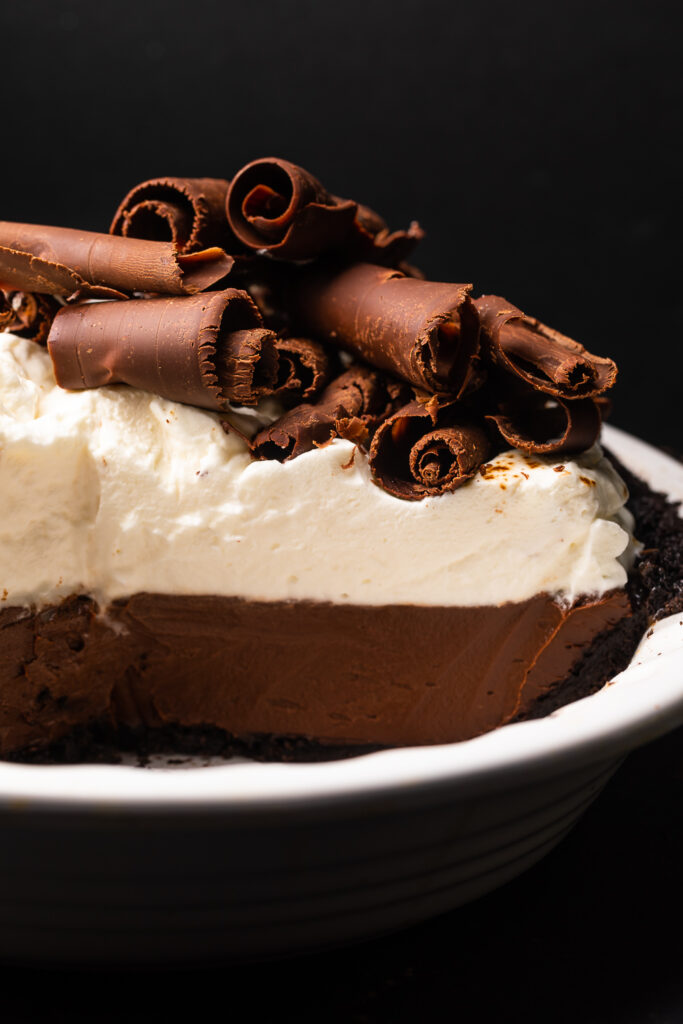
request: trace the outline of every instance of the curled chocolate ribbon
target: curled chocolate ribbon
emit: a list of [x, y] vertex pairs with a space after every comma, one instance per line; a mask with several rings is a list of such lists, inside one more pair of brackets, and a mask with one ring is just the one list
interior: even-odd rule
[[64, 308], [55, 319], [47, 341], [58, 385], [73, 390], [124, 383], [175, 401], [212, 410], [226, 410], [229, 403], [252, 405], [271, 392], [276, 383], [278, 362], [274, 334], [261, 326], [258, 310], [245, 292], [231, 289], [189, 297], [171, 297], [81, 304]]
[[390, 231], [386, 222], [374, 210], [359, 204], [356, 216], [355, 225], [357, 240], [357, 250], [355, 257], [386, 266], [398, 267], [409, 276], [423, 277], [418, 269], [403, 264], [415, 247], [424, 237], [424, 232], [417, 221], [412, 221], [407, 230]]
[[487, 295], [475, 300], [482, 327], [482, 349], [502, 369], [517, 376], [539, 390], [559, 398], [571, 399], [594, 397], [613, 386], [617, 375], [617, 367], [611, 359], [593, 355], [580, 344], [528, 316], [501, 297]]
[[246, 246], [286, 260], [311, 260], [326, 252], [343, 250], [356, 257], [388, 265], [397, 265], [405, 259], [424, 234], [417, 222], [412, 222], [408, 230], [391, 232], [383, 219], [374, 211], [353, 201], [333, 195], [307, 170], [280, 158], [271, 157], [251, 162], [240, 170], [231, 182], [226, 202], [227, 217], [234, 234]]
[[296, 406], [267, 428], [256, 435], [251, 448], [258, 458], [286, 461], [325, 444], [336, 436], [344, 437], [362, 445], [380, 421], [392, 412], [404, 394], [404, 388], [397, 382], [388, 380], [369, 368], [361, 366], [353, 366], [329, 384], [315, 404], [306, 403]]
[[290, 260], [304, 260], [313, 258], [325, 251], [343, 246], [353, 227], [357, 204], [331, 195], [314, 176], [299, 166], [278, 158], [266, 158], [248, 163], [232, 178], [226, 201], [227, 218], [234, 233], [242, 243], [252, 249], [268, 251], [271, 255]]
[[62, 296], [73, 301], [89, 298], [126, 298], [123, 293], [113, 288], [92, 286], [77, 273], [60, 263], [0, 244], [0, 287], [7, 292], [15, 291]]
[[[10, 331], [16, 335], [30, 339], [41, 345], [46, 344], [50, 328], [55, 316], [63, 306], [56, 298], [48, 295], [15, 291], [6, 293], [0, 292], [0, 309], [0, 330]], [[3, 316], [2, 309], [7, 309], [7, 316]]]
[[536, 454], [571, 455], [587, 450], [598, 440], [602, 419], [598, 403], [593, 398], [586, 398], [569, 400], [549, 395], [521, 384], [513, 378], [506, 386], [498, 384], [497, 412], [485, 416], [487, 420], [494, 424], [503, 439], [511, 446], [526, 452]]
[[137, 239], [49, 226], [0, 222], [0, 285], [16, 290], [62, 295], [69, 298], [99, 297], [124, 298], [131, 292], [145, 292], [178, 295], [195, 294], [210, 287], [230, 273], [234, 260], [220, 248], [212, 248], [190, 254], [179, 253], [172, 243]]
[[142, 182], [129, 191], [117, 209], [110, 228], [111, 234], [150, 240], [172, 242], [180, 253], [188, 253], [214, 246], [229, 247], [232, 236], [226, 217], [225, 206], [229, 183], [226, 179], [203, 178], [161, 177]]
[[373, 438], [369, 454], [370, 468], [377, 483], [395, 497], [410, 500], [417, 500], [455, 490], [472, 477], [489, 456], [491, 446], [484, 428], [446, 399], [441, 400], [433, 396], [430, 400], [415, 400], [400, 409], [380, 425]]
[[332, 359], [322, 344], [311, 339], [285, 336], [275, 338], [275, 345], [279, 357], [278, 370], [278, 379], [272, 394], [286, 405], [295, 402], [310, 402], [328, 384], [337, 365], [337, 361]]
[[416, 387], [458, 398], [475, 388], [481, 381], [481, 370], [478, 359], [479, 325], [476, 310], [469, 296], [471, 285], [433, 282], [404, 276], [401, 272], [369, 264], [356, 264], [342, 269], [322, 267], [302, 269], [293, 288], [296, 313], [306, 330], [323, 340], [337, 344], [377, 367], [404, 378]]

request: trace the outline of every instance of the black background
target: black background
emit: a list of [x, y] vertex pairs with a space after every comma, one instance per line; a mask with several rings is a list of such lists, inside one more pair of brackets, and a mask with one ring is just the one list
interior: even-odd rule
[[[208, 0], [104, 3], [11, 1], [0, 12], [2, 105], [2, 218], [106, 229], [122, 194], [136, 182], [158, 174], [230, 176], [244, 162], [262, 155], [283, 155], [310, 168], [333, 191], [373, 205], [396, 228], [416, 217], [429, 232], [416, 260], [431, 277], [474, 281], [476, 292], [495, 291], [621, 364], [613, 421], [655, 443], [680, 447], [681, 332], [679, 191], [681, 181], [679, 4], [671, 2], [458, 2], [399, 0], [213, 3]], [[169, 1020], [235, 1014], [237, 997], [246, 996], [251, 1020], [392, 1021], [404, 1020], [561, 1021], [673, 1024], [683, 1019], [681, 934], [683, 842], [681, 732], [632, 757], [570, 838], [540, 866], [496, 894], [422, 927], [361, 947], [287, 964], [215, 969], [203, 974], [84, 975], [5, 968], [0, 971], [7, 1020], [141, 1019], [156, 1010]]]
[[230, 177], [241, 164], [263, 155], [281, 155], [310, 168], [332, 191], [375, 206], [395, 228], [416, 217], [429, 232], [416, 260], [432, 278], [474, 281], [476, 292], [496, 292], [621, 364], [613, 421], [655, 443], [678, 445], [681, 370], [680, 225], [675, 224], [682, 174], [679, 2], [507, 0], [348, 0], [338, 3], [310, 0], [84, 2], [23, 0], [2, 6], [2, 217], [104, 230], [127, 188], [159, 173]]

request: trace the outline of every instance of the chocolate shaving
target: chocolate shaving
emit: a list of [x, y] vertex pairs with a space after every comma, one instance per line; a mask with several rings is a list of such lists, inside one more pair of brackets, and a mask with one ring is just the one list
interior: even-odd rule
[[597, 402], [590, 398], [570, 400], [558, 397], [552, 397], [511, 381], [507, 388], [502, 389], [497, 413], [487, 415], [486, 419], [495, 425], [499, 433], [509, 445], [529, 453], [540, 454], [575, 454], [589, 449], [599, 437], [601, 426], [601, 415]]
[[59, 295], [73, 301], [89, 298], [126, 298], [124, 294], [116, 289], [91, 286], [81, 276], [62, 264], [21, 251], [0, 244], [0, 287], [6, 291], [22, 291], [41, 294]]
[[479, 328], [477, 313], [469, 295], [472, 285], [431, 282], [405, 276], [398, 271], [367, 264], [357, 264], [346, 268], [317, 268], [301, 271], [295, 290], [296, 311], [305, 328], [317, 337], [340, 345], [375, 366], [402, 377], [417, 387], [461, 397], [480, 383], [481, 372], [477, 356]]
[[370, 448], [369, 459], [370, 467], [377, 483], [395, 497], [410, 500], [417, 500], [455, 490], [473, 476], [489, 455], [491, 448], [486, 432], [482, 426], [472, 422], [447, 399], [433, 398], [427, 401], [414, 400], [383, 422], [375, 434]]
[[251, 406], [273, 390], [277, 377], [277, 355], [273, 333], [261, 327], [258, 310], [244, 291], [232, 289], [189, 297], [170, 297], [84, 304], [64, 308], [55, 319], [47, 342], [59, 386], [72, 390], [124, 383], [175, 401], [212, 410], [225, 410], [230, 402]]
[[501, 297], [488, 295], [475, 300], [482, 327], [482, 346], [491, 359], [502, 369], [519, 377], [539, 390], [556, 397], [569, 399], [595, 397], [614, 385], [618, 369], [612, 360], [591, 354], [583, 346], [524, 313]]
[[130, 190], [117, 209], [110, 228], [110, 234], [151, 240], [172, 242], [180, 253], [188, 253], [214, 246], [230, 246], [232, 235], [226, 217], [225, 206], [229, 182], [223, 179], [203, 178], [162, 177], [145, 181]]
[[356, 216], [355, 226], [358, 243], [357, 258], [388, 266], [399, 267], [410, 276], [422, 276], [421, 271], [408, 266], [404, 271], [404, 262], [425, 234], [417, 221], [412, 221], [408, 229], [391, 232], [386, 223], [375, 211], [359, 204]]
[[352, 231], [357, 208], [357, 203], [332, 196], [313, 175], [294, 164], [278, 158], [266, 158], [248, 163], [231, 181], [226, 202], [227, 218], [236, 237], [249, 248], [266, 251], [282, 259], [295, 260], [312, 259], [326, 250], [342, 247]]
[[45, 346], [51, 325], [62, 304], [53, 296], [19, 291], [5, 293], [0, 291], [0, 296], [7, 309], [8, 317], [0, 316], [0, 330], [12, 331], [15, 335], [29, 339]]
[[404, 388], [397, 382], [388, 380], [367, 367], [353, 366], [333, 381], [325, 390], [316, 404], [304, 403], [293, 408], [269, 427], [257, 434], [252, 444], [253, 453], [259, 458], [286, 461], [327, 443], [336, 435], [360, 444], [365, 443], [380, 421], [392, 412], [405, 393]]
[[334, 250], [344, 250], [351, 256], [393, 266], [405, 260], [424, 234], [417, 222], [412, 222], [407, 231], [390, 232], [386, 222], [374, 211], [351, 200], [340, 198], [327, 191], [317, 178], [299, 166], [278, 158], [271, 157], [251, 162], [239, 171], [230, 184], [226, 205], [228, 221], [238, 239], [249, 248], [266, 251], [271, 255], [285, 260], [309, 260]]
[[222, 249], [213, 248], [190, 254], [179, 254], [171, 242], [158, 242], [48, 226], [0, 222], [0, 285], [19, 290], [63, 295], [72, 299], [88, 297], [123, 297], [132, 292], [146, 292], [177, 295], [193, 294], [205, 290], [228, 274], [234, 262]]
[[216, 361], [216, 371], [223, 392], [234, 405], [255, 406], [262, 398], [272, 396], [277, 385], [279, 362], [275, 335], [268, 328], [251, 328], [230, 333], [217, 350]]
[[279, 358], [278, 379], [272, 395], [286, 404], [297, 402], [310, 402], [328, 383], [337, 364], [330, 356], [322, 344], [307, 338], [291, 337], [276, 337], [275, 344]]

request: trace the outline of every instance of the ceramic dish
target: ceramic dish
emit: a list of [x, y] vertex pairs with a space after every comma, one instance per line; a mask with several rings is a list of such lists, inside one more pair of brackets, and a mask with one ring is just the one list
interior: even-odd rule
[[[0, 957], [23, 960], [102, 963], [182, 962], [288, 954], [371, 936], [449, 910], [502, 884], [536, 862], [565, 835], [603, 786], [627, 752], [683, 722], [683, 615], [660, 621], [638, 649], [630, 667], [599, 692], [539, 720], [511, 725], [470, 741], [434, 747], [400, 749], [332, 763], [285, 765], [238, 762], [198, 766], [29, 766], [0, 763]], [[605, 443], [636, 473], [677, 500], [683, 499], [683, 466], [615, 428], [605, 429]]]

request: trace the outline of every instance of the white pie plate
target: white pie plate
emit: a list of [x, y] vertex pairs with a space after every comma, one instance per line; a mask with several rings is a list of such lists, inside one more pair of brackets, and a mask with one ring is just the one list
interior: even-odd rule
[[[142, 768], [131, 766], [30, 766], [0, 763], [0, 958], [78, 963], [181, 962], [280, 955], [363, 938], [447, 911], [502, 884], [536, 862], [566, 834], [629, 751], [683, 722], [683, 615], [660, 621], [641, 644], [630, 667], [599, 692], [539, 720], [510, 725], [468, 742], [431, 747], [399, 749], [331, 763], [287, 765], [237, 761], [222, 765]], [[683, 466], [617, 428], [605, 428], [604, 441], [637, 474], [678, 501], [683, 498]]]

